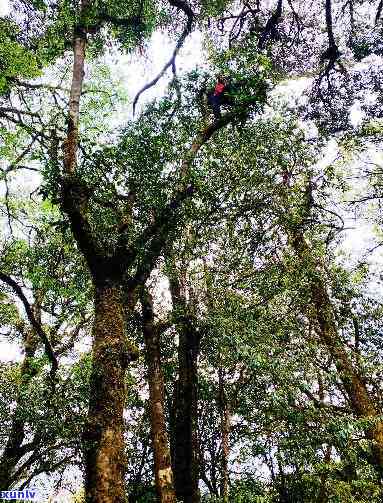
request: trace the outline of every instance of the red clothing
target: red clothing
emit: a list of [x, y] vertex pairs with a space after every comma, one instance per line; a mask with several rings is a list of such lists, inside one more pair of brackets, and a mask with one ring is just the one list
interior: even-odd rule
[[214, 94], [214, 96], [217, 96], [223, 92], [225, 88], [225, 85], [222, 83], [218, 82], [215, 87]]

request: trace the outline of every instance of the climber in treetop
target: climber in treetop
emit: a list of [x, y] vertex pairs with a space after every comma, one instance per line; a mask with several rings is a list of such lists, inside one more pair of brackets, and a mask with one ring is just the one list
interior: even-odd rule
[[225, 94], [225, 90], [227, 89], [228, 84], [226, 79], [222, 76], [218, 74], [217, 81], [215, 87], [214, 92], [208, 96], [208, 101], [212, 108], [214, 115], [216, 119], [221, 119], [221, 113], [220, 106], [223, 104], [229, 104], [229, 100]]
[[214, 90], [214, 91], [208, 94], [208, 102], [213, 112], [215, 119], [219, 120], [221, 117], [221, 106], [238, 106], [243, 108], [247, 108], [251, 105], [257, 105], [259, 111], [263, 111], [263, 106], [266, 102], [266, 93], [269, 86], [266, 81], [259, 80], [259, 81], [252, 82], [247, 79], [238, 80], [234, 82], [229, 78], [219, 75], [218, 75]]

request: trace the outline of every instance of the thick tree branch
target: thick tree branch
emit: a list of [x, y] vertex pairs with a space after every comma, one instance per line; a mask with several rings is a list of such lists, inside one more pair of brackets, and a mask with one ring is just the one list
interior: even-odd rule
[[6, 119], [7, 117], [5, 114], [9, 113], [16, 114], [20, 119], [21, 115], [27, 115], [31, 117], [34, 117], [39, 118], [39, 114], [32, 112], [24, 110], [22, 110], [12, 107], [0, 107], [0, 115], [3, 115]]
[[31, 83], [23, 81], [20, 80], [16, 78], [15, 78], [10, 79], [18, 85], [18, 86], [23, 87], [29, 89], [45, 89], [52, 92], [61, 91], [66, 92], [70, 91], [70, 89], [62, 87], [63, 86], [53, 86], [48, 84], [40, 83]]
[[271, 16], [267, 22], [265, 27], [259, 39], [258, 46], [260, 50], [264, 50], [267, 40], [270, 36], [274, 36], [276, 31], [276, 27], [279, 22], [282, 15], [283, 0], [278, 0], [276, 9]]
[[65, 212], [69, 217], [73, 234], [79, 246], [87, 261], [90, 271], [94, 275], [95, 271], [99, 269], [100, 264], [102, 260], [102, 255], [93, 236], [91, 227], [87, 217], [88, 205], [91, 190], [82, 182], [74, 176], [70, 176], [63, 179], [62, 196], [62, 205]]
[[331, 0], [326, 0], [325, 8], [326, 26], [329, 44], [327, 50], [323, 53], [321, 57], [322, 61], [329, 60], [329, 65], [333, 66], [336, 61], [340, 55], [340, 53], [335, 40], [333, 32], [332, 11], [332, 5]]
[[330, 48], [331, 47], [336, 45], [333, 33], [332, 16], [332, 7], [331, 0], [326, 0], [325, 12], [326, 16], [326, 24], [329, 43]]
[[121, 260], [125, 260], [128, 265], [133, 263], [142, 248], [147, 249], [140, 263], [137, 268], [135, 276], [130, 282], [131, 286], [140, 284], [147, 279], [157, 259], [168, 239], [170, 232], [176, 227], [178, 218], [179, 208], [183, 205], [184, 201], [192, 196], [196, 190], [195, 186], [187, 180], [191, 166], [201, 148], [212, 136], [217, 131], [221, 129], [230, 123], [238, 117], [238, 113], [232, 112], [224, 115], [218, 120], [214, 122], [201, 131], [196, 137], [192, 145], [186, 154], [182, 163], [180, 171], [181, 178], [179, 186], [168, 205], [158, 214], [153, 223], [146, 228], [136, 242], [134, 249], [127, 252], [124, 246], [117, 250]]
[[383, 0], [380, 0], [377, 10], [375, 20], [375, 24], [377, 24], [380, 19], [383, 7]]

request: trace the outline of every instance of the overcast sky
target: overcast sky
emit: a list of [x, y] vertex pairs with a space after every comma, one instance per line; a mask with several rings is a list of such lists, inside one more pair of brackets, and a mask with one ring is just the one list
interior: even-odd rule
[[8, 12], [9, 11], [8, 0], [0, 0], [0, 16], [6, 15]]

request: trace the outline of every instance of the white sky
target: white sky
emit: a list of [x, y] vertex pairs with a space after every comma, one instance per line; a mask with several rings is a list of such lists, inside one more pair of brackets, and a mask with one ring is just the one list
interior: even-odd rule
[[0, 0], [0, 16], [4, 16], [4, 15], [8, 14], [9, 10], [9, 4], [8, 0]]

